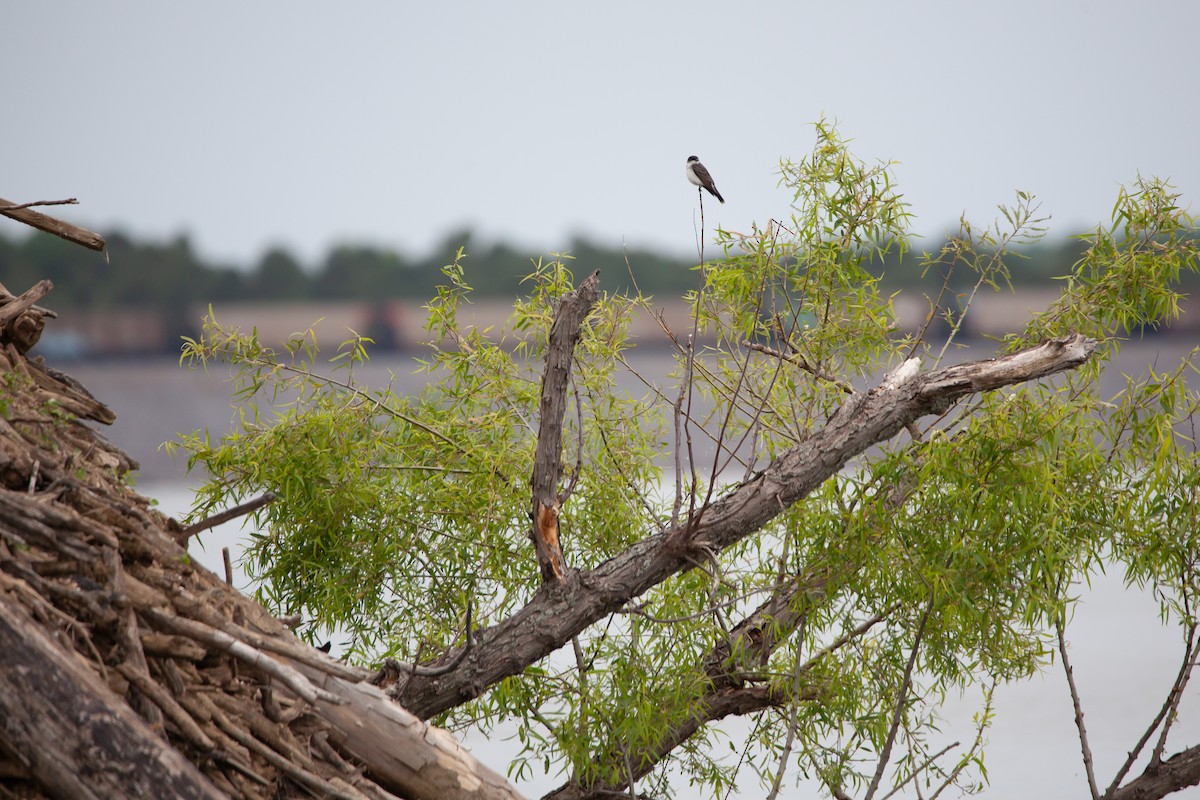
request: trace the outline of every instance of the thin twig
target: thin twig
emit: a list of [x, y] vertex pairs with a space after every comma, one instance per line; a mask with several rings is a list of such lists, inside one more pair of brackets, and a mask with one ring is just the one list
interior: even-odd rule
[[[705, 268], [705, 226], [703, 194], [698, 186], [700, 221], [698, 248], [700, 284], [696, 294], [693, 316], [693, 330], [688, 343], [685, 382], [687, 393], [683, 424], [687, 448], [687, 458], [691, 473], [691, 484], [689, 494], [689, 520], [694, 517], [698, 487], [698, 475], [691, 431], [693, 417], [692, 412], [692, 405], [694, 390], [694, 377], [695, 349], [698, 341], [699, 321], [707, 275]], [[677, 517], [672, 521], [678, 525]]]
[[905, 785], [914, 780], [922, 772], [926, 770], [938, 759], [954, 748], [959, 746], [961, 742], [955, 741], [936, 753], [928, 757], [918, 766], [904, 779], [893, 787], [892, 790], [882, 797], [881, 800], [887, 800], [900, 791]]
[[829, 644], [814, 653], [805, 664], [805, 670], [816, 664], [819, 660], [840, 648], [854, 639], [864, 634], [899, 608], [900, 604], [896, 603], [881, 613], [874, 615], [850, 631], [843, 634]]
[[913, 673], [926, 625], [933, 610], [933, 599], [931, 596], [916, 632], [897, 698], [896, 706], [890, 728], [874, 775], [864, 800], [872, 800], [880, 784], [888, 763], [911, 686]]
[[615, 613], [625, 615], [638, 616], [657, 624], [677, 624], [704, 618], [713, 615], [722, 609], [733, 607], [755, 595], [771, 591], [771, 587], [760, 587], [737, 597], [718, 603], [709, 605], [697, 612], [684, 616], [665, 618], [656, 617], [644, 610], [643, 606], [631, 606], [620, 609]]
[[921, 329], [914, 338], [906, 358], [912, 358], [920, 345], [924, 340], [925, 336], [937, 315], [938, 310], [946, 293], [949, 289], [949, 285], [957, 259], [957, 255], [950, 262], [947, 270], [944, 276], [942, 285], [936, 300], [932, 301], [929, 313]]
[[[640, 383], [644, 387], [654, 395], [656, 399], [664, 403], [674, 403], [661, 389], [632, 367], [623, 356], [618, 355], [618, 360]], [[655, 317], [661, 328], [671, 339], [680, 354], [685, 354], [692, 345], [686, 341], [680, 342], [674, 334], [665, 324], [664, 320], [656, 312]], [[701, 372], [715, 390], [724, 388], [719, 384], [719, 377], [704, 369], [703, 362], [696, 362], [693, 366]], [[737, 457], [725, 444], [718, 442], [717, 438], [705, 426], [700, 426], [699, 431], [712, 443], [725, 451], [732, 456]], [[686, 384], [680, 383], [680, 396], [682, 396]], [[736, 402], [738, 398], [730, 398], [730, 402]], [[681, 441], [681, 437], [677, 433], [676, 437], [677, 441]], [[779, 432], [777, 428], [772, 431]], [[682, 404], [681, 398], [678, 402]]]
[[377, 410], [423, 431], [452, 447], [459, 452], [465, 452], [466, 448], [420, 420], [395, 408], [352, 383], [314, 372], [310, 369], [299, 367], [262, 357], [246, 357], [246, 363], [286, 372], [343, 389], [350, 393], [350, 401], [359, 400], [372, 406]]
[[832, 384], [847, 394], [854, 394], [855, 390], [852, 385], [811, 365], [803, 355], [797, 352], [789, 354], [759, 343], [745, 341], [741, 344], [747, 348], [795, 365], [819, 379]]
[[1159, 765], [1162, 761], [1162, 756], [1166, 746], [1166, 739], [1173, 723], [1177, 717], [1176, 713], [1185, 688], [1196, 665], [1200, 648], [1196, 647], [1195, 640], [1196, 625], [1190, 625], [1188, 634], [1190, 654], [1190, 660], [1185, 649], [1184, 665], [1168, 699], [1169, 709], [1164, 721], [1161, 734], [1151, 755], [1150, 765]]
[[1183, 660], [1179, 672], [1163, 705], [1132, 750], [1128, 754], [1126, 760], [1116, 774], [1104, 795], [1106, 797], [1112, 796], [1130, 770], [1148, 741], [1164, 720], [1168, 721], [1150, 757], [1150, 766], [1160, 762], [1170, 724], [1169, 719], [1177, 705], [1196, 662], [1197, 655], [1200, 651], [1195, 642], [1196, 627], [1191, 624], [1188, 628], [1187, 643]]
[[386, 668], [423, 677], [435, 677], [447, 674], [455, 670], [464, 660], [474, 645], [474, 639], [472, 626], [473, 604], [473, 597], [468, 595], [466, 613], [466, 628], [465, 641], [462, 649], [450, 663], [436, 667], [430, 667], [403, 662], [390, 658], [386, 659], [384, 663]]
[[13, 205], [6, 205], [0, 206], [0, 210], [6, 211], [10, 211], [42, 206], [71, 205], [77, 205], [79, 201], [75, 198], [69, 198], [64, 200], [36, 201]]
[[1056, 624], [1061, 659], [1066, 676], [1073, 705], [1075, 723], [1080, 737], [1082, 756], [1088, 781], [1090, 793], [1093, 800], [1100, 800], [1100, 796], [1095, 779], [1092, 756], [1086, 731], [1081, 703], [1073, 675], [1073, 671], [1068, 658], [1063, 625], [1061, 621]]
[[807, 622], [806, 616], [801, 625], [798, 637], [797, 652], [794, 668], [792, 694], [790, 705], [786, 739], [772, 787], [766, 800], [775, 800], [778, 796], [787, 767], [794, 745], [797, 728], [799, 713], [801, 683], [804, 670], [798, 651], [803, 644]]
[[63, 204], [70, 201], [37, 201], [33, 203], [19, 204], [0, 197], [0, 214], [24, 223], [38, 229], [58, 236], [96, 251], [104, 251], [106, 244], [101, 235], [34, 210], [29, 206]]
[[683, 479], [682, 472], [682, 451], [683, 435], [682, 431], [683, 409], [683, 403], [686, 391], [691, 381], [691, 360], [689, 356], [685, 368], [685, 374], [673, 406], [674, 444], [673, 452], [675, 484], [674, 500], [671, 521], [673, 527], [679, 525], [679, 516], [682, 505]]
[[[718, 477], [729, 465], [745, 442], [746, 438], [760, 421], [764, 411], [769, 406], [768, 399], [782, 370], [782, 364], [777, 365], [765, 390], [753, 410], [749, 424], [732, 448], [724, 465], [720, 464], [721, 451], [725, 444], [725, 438], [737, 409], [736, 398], [741, 395], [749, 370], [751, 354], [748, 349], [742, 358], [736, 383], [730, 393], [731, 401], [723, 418], [718, 437], [718, 446], [713, 457], [713, 463], [706, 494], [700, 513], [692, 523], [693, 527], [698, 526], [718, 484]], [[758, 299], [755, 311], [756, 316], [761, 315], [763, 301], [766, 290], [766, 276], [764, 276], [758, 287]], [[750, 468], [749, 461], [745, 467]]]
[[577, 421], [577, 456], [574, 469], [567, 486], [558, 496], [559, 505], [564, 506], [575, 490], [581, 475], [582, 470], [584, 443], [584, 424], [582, 404], [579, 389], [573, 374], [570, 379], [575, 401]]
[[945, 789], [956, 782], [959, 775], [982, 748], [984, 744], [984, 732], [991, 722], [993, 710], [993, 701], [996, 684], [993, 680], [986, 693], [984, 708], [979, 717], [979, 724], [976, 731], [976, 736], [970, 748], [959, 761], [955, 768], [949, 773], [941, 786], [930, 796], [929, 800], [936, 800]]
[[224, 523], [253, 512], [275, 500], [276, 496], [274, 492], [267, 492], [261, 496], [208, 517], [184, 529], [181, 535], [181, 539], [185, 540], [205, 530], [210, 529]]

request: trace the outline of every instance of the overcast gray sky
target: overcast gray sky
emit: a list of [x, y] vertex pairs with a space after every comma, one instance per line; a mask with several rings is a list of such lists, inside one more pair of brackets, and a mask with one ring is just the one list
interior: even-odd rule
[[[573, 233], [691, 253], [696, 192], [683, 178], [686, 156], [700, 155], [728, 202], [706, 204], [707, 222], [738, 230], [786, 213], [788, 196], [776, 184], [779, 158], [802, 158], [812, 146], [814, 119], [833, 117], [863, 159], [891, 159], [922, 234], [939, 233], [965, 211], [975, 221], [989, 221], [1018, 188], [1037, 194], [1064, 235], [1108, 218], [1119, 185], [1141, 173], [1173, 178], [1190, 205], [1200, 189], [1198, 105], [1200, 2], [979, 2], [565, 3], [93, 2], [7, 2], [0, 9], [0, 48], [5, 66], [0, 196], [21, 201], [77, 196], [83, 204], [60, 214], [90, 227], [119, 226], [155, 238], [187, 232], [206, 256], [249, 263], [271, 244], [284, 244], [309, 261], [338, 241], [365, 242], [420, 253], [460, 225], [539, 250], [561, 250]], [[0, 232], [18, 232], [17, 224], [0, 219]]]

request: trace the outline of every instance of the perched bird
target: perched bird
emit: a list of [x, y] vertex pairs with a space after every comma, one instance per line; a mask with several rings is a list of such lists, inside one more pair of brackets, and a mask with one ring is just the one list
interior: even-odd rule
[[725, 202], [723, 198], [717, 189], [713, 180], [709, 172], [699, 161], [697, 156], [693, 155], [688, 157], [686, 165], [686, 174], [690, 183], [698, 187], [701, 187], [717, 198], [721, 203]]

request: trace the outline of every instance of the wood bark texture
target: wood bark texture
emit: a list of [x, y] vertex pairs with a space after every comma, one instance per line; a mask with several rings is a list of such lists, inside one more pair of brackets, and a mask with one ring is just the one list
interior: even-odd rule
[[0, 197], [0, 214], [93, 250], [103, 251], [106, 245], [103, 237], [91, 231], [29, 208], [13, 208], [20, 205]]
[[582, 323], [598, 298], [599, 271], [597, 270], [561, 300], [549, 333], [539, 408], [539, 428], [531, 482], [532, 492], [531, 535], [543, 581], [565, 581], [567, 572], [560, 541], [559, 517], [563, 500], [557, 489], [562, 475], [563, 426], [574, 350], [580, 336]]
[[[1053, 374], [1080, 366], [1094, 351], [1096, 343], [1078, 334], [1053, 340], [1005, 357], [961, 364], [922, 373], [912, 363], [871, 391], [850, 395], [823, 428], [782, 454], [764, 470], [704, 508], [701, 521], [683, 520], [677, 525], [649, 533], [626, 550], [564, 585], [544, 585], [528, 604], [511, 617], [476, 633], [477, 644], [455, 669], [434, 679], [416, 675], [397, 693], [401, 704], [423, 718], [434, 716], [476, 695], [479, 689], [517, 673], [567, 643], [585, 629], [672, 576], [703, 563], [704, 552], [718, 552], [748, 537], [838, 472], [853, 457], [890, 438], [921, 417], [942, 412], [964, 396]], [[461, 655], [461, 646], [443, 655], [439, 663], [449, 663]]]
[[[0, 326], [0, 554], [0, 793], [4, 796], [72, 798], [171, 797], [299, 798], [411, 798], [512, 800], [521, 797], [501, 775], [481, 764], [451, 736], [402, 709], [369, 681], [374, 673], [349, 667], [300, 642], [285, 625], [209, 571], [194, 565], [179, 542], [189, 539], [184, 530], [129, 487], [124, 476], [137, 465], [82, 420], [113, 421], [115, 414], [70, 378], [26, 357]], [[26, 314], [41, 288], [20, 302]]]
[[[964, 396], [1069, 370], [1089, 358], [1096, 344], [1080, 336], [1052, 340], [1010, 356], [921, 373], [913, 363], [871, 391], [850, 395], [824, 428], [704, 509], [700, 519], [651, 532], [621, 555], [563, 581], [549, 580], [515, 616], [477, 632], [471, 651], [451, 650], [440, 661], [453, 667], [440, 674], [415, 674], [386, 692], [373, 684], [376, 673], [345, 665], [300, 642], [283, 623], [187, 557], [188, 532], [130, 488], [124, 476], [137, 465], [84, 421], [112, 422], [116, 415], [71, 378], [27, 357], [12, 327], [0, 325], [0, 577], [0, 794], [24, 797], [193, 797], [487, 800], [521, 796], [497, 773], [478, 762], [453, 737], [423, 721], [536, 662], [643, 592], [756, 531], [841, 469], [849, 459], [925, 415], [939, 413]], [[652, 763], [712, 719], [771, 707], [779, 702], [768, 687], [742, 686], [721, 671], [722, 653], [712, 660], [713, 692], [688, 723], [669, 733], [646, 754]], [[1190, 748], [1148, 768], [1113, 794], [1122, 800], [1159, 798], [1200, 781], [1200, 748]], [[569, 379], [570, 347], [563, 348], [545, 383], [561, 396], [543, 416], [543, 424], [557, 413], [559, 432], [538, 458], [545, 474], [533, 478], [545, 508], [560, 506], [561, 423]], [[816, 573], [803, 576], [734, 631], [769, 649], [763, 619], [778, 615], [789, 594], [825, 580]], [[42, 287], [19, 298], [0, 292], [0, 321], [35, 312]], [[563, 798], [613, 797], [614, 787], [566, 785], [557, 792]], [[16, 301], [20, 312], [2, 310]]]

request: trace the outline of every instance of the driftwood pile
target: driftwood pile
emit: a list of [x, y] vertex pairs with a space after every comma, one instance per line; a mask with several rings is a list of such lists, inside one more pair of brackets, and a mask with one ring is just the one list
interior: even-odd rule
[[17, 298], [0, 287], [0, 797], [164, 797], [517, 798], [503, 778], [480, 764], [446, 732], [431, 727], [388, 699], [371, 681], [374, 673], [349, 667], [300, 642], [283, 623], [187, 557], [188, 533], [128, 486], [124, 476], [137, 465], [86, 422], [110, 423], [116, 415], [71, 378], [27, 357], [48, 313], [34, 304], [50, 287], [46, 282]]

